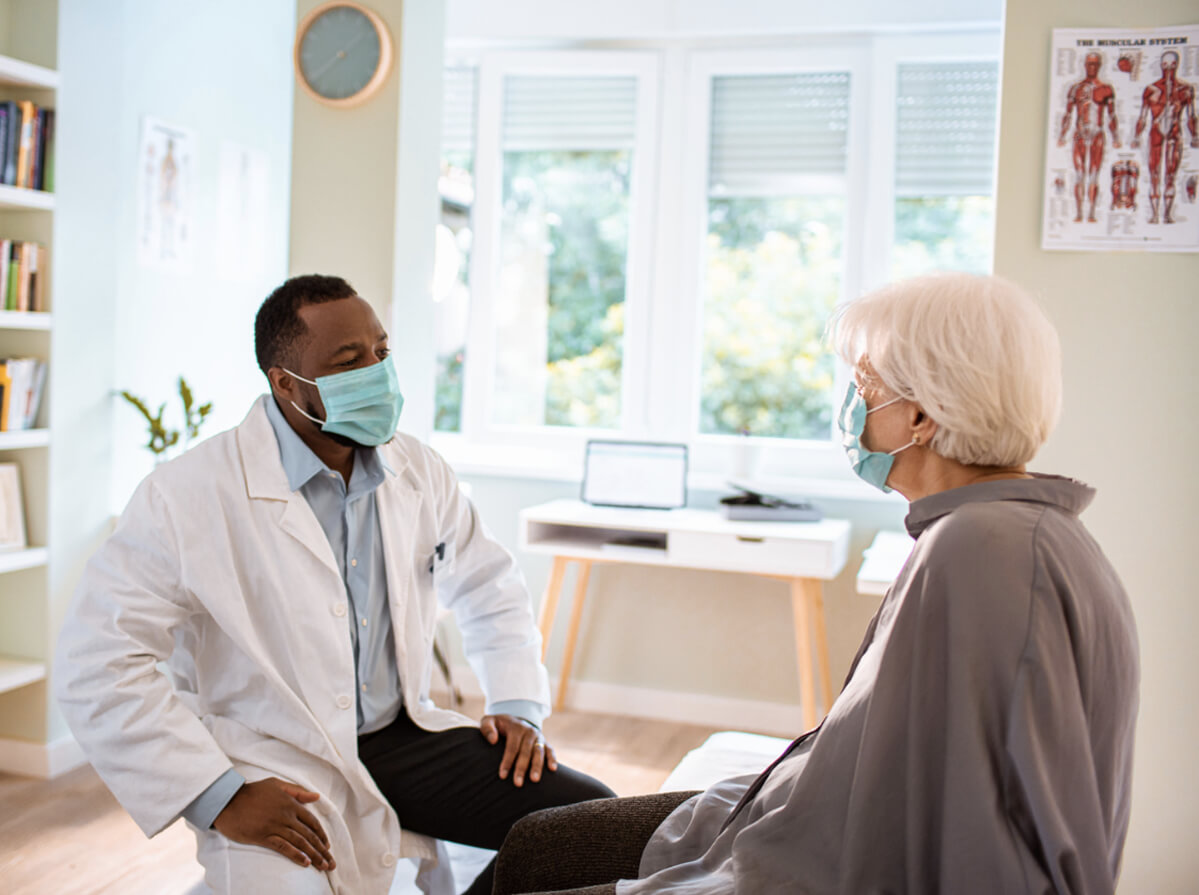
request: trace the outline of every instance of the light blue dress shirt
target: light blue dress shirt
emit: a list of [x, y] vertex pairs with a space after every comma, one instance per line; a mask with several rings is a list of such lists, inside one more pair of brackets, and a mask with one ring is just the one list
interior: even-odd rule
[[[375, 448], [358, 448], [348, 488], [340, 474], [326, 466], [292, 429], [273, 399], [265, 407], [278, 442], [282, 464], [291, 490], [300, 493], [306, 500], [330, 542], [354, 612], [347, 614], [348, 630], [354, 653], [357, 696], [357, 728], [360, 735], [380, 730], [396, 719], [403, 703], [393, 638], [381, 534], [374, 491], [391, 472]], [[183, 811], [183, 817], [201, 829], [208, 829], [246, 780], [235, 770], [229, 769]], [[539, 726], [544, 716], [539, 704], [526, 700], [507, 700], [489, 707], [492, 714], [512, 714]]]

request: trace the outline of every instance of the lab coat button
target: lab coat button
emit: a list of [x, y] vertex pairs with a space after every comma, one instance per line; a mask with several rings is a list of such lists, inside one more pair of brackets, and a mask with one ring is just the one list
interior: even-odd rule
[[342, 709], [348, 709], [353, 703], [352, 697], [342, 694], [337, 697], [336, 702], [337, 706]]
[[387, 853], [382, 856], [382, 865], [389, 868], [394, 866], [396, 862], [396, 858], [392, 853]]
[[332, 607], [333, 614], [338, 617], [344, 617], [347, 613], [347, 607], [345, 603], [337, 603]]

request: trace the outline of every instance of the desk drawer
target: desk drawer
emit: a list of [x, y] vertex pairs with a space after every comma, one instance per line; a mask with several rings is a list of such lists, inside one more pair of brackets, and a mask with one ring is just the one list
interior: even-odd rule
[[775, 537], [756, 537], [726, 533], [696, 532], [670, 532], [668, 543], [669, 563], [674, 566], [828, 579], [834, 577], [844, 560], [837, 561], [835, 545], [827, 542]]

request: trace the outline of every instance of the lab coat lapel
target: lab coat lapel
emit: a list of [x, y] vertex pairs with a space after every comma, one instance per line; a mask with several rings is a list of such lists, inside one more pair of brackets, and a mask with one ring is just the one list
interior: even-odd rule
[[[290, 491], [277, 449], [277, 442], [263, 403], [271, 398], [267, 395], [257, 403], [237, 431], [238, 448], [245, 473], [247, 495], [251, 500], [265, 502], [264, 508], [286, 534], [315, 555], [332, 572], [328, 586], [341, 589], [344, 585], [328, 540], [303, 496]], [[324, 695], [323, 686], [327, 681], [316, 663], [312, 674], [301, 676], [294, 711], [309, 719], [314, 729], [320, 731], [319, 746], [313, 743], [313, 753], [352, 773], [357, 766], [354, 730], [344, 742], [336, 742], [323, 714], [313, 710], [313, 705], [319, 705]], [[265, 655], [257, 654], [261, 667], [286, 692], [294, 692]], [[263, 450], [263, 444], [268, 444], [274, 450]], [[245, 647], [255, 653], [252, 643]]]
[[[413, 637], [419, 638], [421, 629], [420, 600], [409, 592], [415, 580], [413, 573], [420, 575], [419, 558], [416, 554], [416, 533], [423, 497], [410, 483], [404, 473], [408, 460], [402, 456], [392, 452], [386, 459], [393, 470], [377, 491], [377, 506], [382, 540], [395, 647], [403, 686], [417, 682], [409, 680], [415, 667], [406, 659], [420, 660], [410, 654], [409, 645]], [[405, 693], [406, 700], [412, 697]]]
[[[279, 505], [271, 511], [279, 527], [311, 552], [341, 580], [341, 574], [328, 539], [307, 502], [300, 493], [291, 492], [277, 447], [277, 440], [265, 410], [265, 401], [272, 399], [268, 395], [260, 398], [237, 431], [238, 444], [246, 479], [247, 494], [253, 500], [275, 501]], [[273, 445], [274, 450], [262, 450], [263, 443]]]

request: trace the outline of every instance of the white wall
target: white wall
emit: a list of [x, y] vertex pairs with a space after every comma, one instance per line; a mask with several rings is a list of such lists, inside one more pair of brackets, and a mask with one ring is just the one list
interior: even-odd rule
[[1097, 0], [1084, 6], [1067, 0], [1009, 0], [1005, 33], [995, 268], [1039, 292], [1058, 328], [1063, 342], [1065, 387], [1063, 420], [1043, 453], [1042, 467], [1084, 479], [1099, 489], [1097, 499], [1083, 518], [1118, 570], [1132, 600], [1141, 642], [1142, 680], [1132, 812], [1121, 892], [1167, 895], [1195, 892], [1199, 875], [1199, 851], [1195, 847], [1195, 830], [1199, 823], [1199, 780], [1194, 759], [1199, 728], [1199, 670], [1193, 654], [1199, 624], [1194, 555], [1199, 477], [1188, 462], [1190, 446], [1199, 443], [1197, 409], [1199, 307], [1194, 298], [1199, 272], [1199, 254], [1042, 252], [1039, 246], [1051, 30], [1056, 27], [1105, 27], [1195, 24], [1199, 14], [1193, 0], [1158, 0], [1138, 6], [1134, 15], [1121, 0]]
[[[119, 91], [96, 91], [91, 99], [115, 123], [118, 149], [112, 175], [117, 203], [109, 212], [117, 276], [113, 387], [145, 396], [154, 404], [169, 400], [168, 414], [176, 410], [175, 379], [183, 373], [201, 401], [213, 401], [214, 411], [203, 431], [206, 436], [237, 424], [266, 384], [253, 355], [253, 316], [262, 300], [287, 274], [293, 79], [291, 57], [295, 20], [295, 0], [208, 0], [202, 4], [180, 0], [104, 0], [109, 42], [103, 49], [122, 61]], [[186, 273], [169, 273], [139, 265], [136, 249], [139, 130], [146, 115], [195, 132], [195, 157], [192, 270]], [[224, 276], [217, 260], [221, 141], [229, 141], [264, 152], [269, 160], [268, 200], [261, 274], [235, 280]], [[113, 508], [120, 509], [152, 463], [141, 418], [118, 398], [114, 413]]]
[[[435, 226], [438, 218], [437, 182], [439, 163], [445, 0], [375, 0], [370, 6], [386, 23], [395, 46], [397, 61], [380, 91], [363, 105], [347, 109], [330, 108], [300, 90], [295, 93], [289, 268], [292, 274], [317, 273], [344, 277], [372, 306], [388, 331], [399, 377], [406, 399], [400, 429], [427, 439], [433, 421], [433, 315], [431, 292]], [[319, 0], [297, 0], [300, 17], [319, 5]]]

